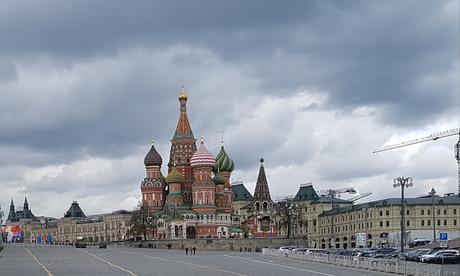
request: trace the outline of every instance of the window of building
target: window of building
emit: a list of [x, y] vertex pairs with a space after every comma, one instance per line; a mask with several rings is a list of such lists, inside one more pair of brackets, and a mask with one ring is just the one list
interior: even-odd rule
[[438, 220], [437, 223], [438, 226], [442, 225], [441, 224], [441, 220]]
[[453, 225], [456, 226], [457, 226], [457, 220], [455, 218], [453, 221]]
[[380, 216], [383, 216], [383, 211], [381, 211], [379, 212]]
[[427, 220], [427, 225], [430, 226], [431, 224], [431, 220]]
[[407, 220], [406, 225], [409, 226], [410, 226], [410, 222], [411, 221]]
[[424, 209], [421, 210], [421, 214], [423, 217], [424, 213]]
[[383, 221], [380, 221], [380, 227], [383, 227]]
[[453, 209], [453, 214], [456, 215], [457, 213], [457, 209]]
[[443, 215], [447, 215], [447, 210], [445, 208], [443, 213], [445, 214]]
[[421, 221], [421, 226], [424, 226], [424, 222], [426, 221], [422, 220]]
[[439, 214], [440, 216], [441, 212], [438, 208], [437, 213], [438, 216]]
[[389, 227], [389, 221], [387, 219], [386, 223], [386, 227]]
[[389, 210], [386, 211], [386, 216], [389, 216]]
[[410, 211], [408, 210], [406, 210], [406, 215], [410, 215]]
[[429, 214], [430, 216], [431, 211], [429, 208], [427, 211], [428, 216]]
[[444, 220], [444, 226], [447, 226], [447, 220]]

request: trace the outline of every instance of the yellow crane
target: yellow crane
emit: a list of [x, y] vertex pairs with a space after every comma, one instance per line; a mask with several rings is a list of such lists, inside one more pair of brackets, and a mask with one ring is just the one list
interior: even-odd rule
[[448, 130], [434, 133], [424, 137], [410, 140], [402, 142], [396, 144], [388, 145], [378, 149], [374, 150], [373, 153], [377, 153], [404, 147], [420, 143], [431, 141], [435, 141], [441, 138], [452, 136], [459, 135], [459, 141], [454, 145], [455, 155], [458, 165], [458, 193], [460, 196], [460, 128], [455, 128]]

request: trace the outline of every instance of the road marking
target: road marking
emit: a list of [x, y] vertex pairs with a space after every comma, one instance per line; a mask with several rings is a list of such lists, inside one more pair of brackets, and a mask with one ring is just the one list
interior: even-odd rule
[[111, 262], [98, 256], [81, 249], [76, 249], [79, 250], [79, 251], [94, 257], [110, 265], [111, 266], [115, 267], [125, 272], [126, 272], [131, 275], [136, 276], [138, 275], [134, 273]]
[[249, 261], [257, 262], [271, 265], [280, 267], [287, 268], [295, 270], [308, 272], [322, 275], [329, 276], [337, 276], [337, 275], [311, 270], [301, 268], [293, 267], [285, 265], [267, 262], [253, 259], [245, 258], [238, 256], [232, 256], [234, 257]]
[[108, 249], [110, 250], [122, 252], [126, 254], [129, 254], [142, 256], [162, 261], [169, 262], [184, 264], [201, 268], [209, 269], [210, 270], [222, 272], [235, 275], [244, 276], [248, 276], [248, 275], [235, 272], [221, 269], [213, 267], [186, 262], [175, 260], [156, 257], [149, 255], [122, 250], [118, 250]]
[[53, 275], [39, 260], [26, 248], [24, 248], [33, 258], [45, 271], [49, 276], [53, 276]]

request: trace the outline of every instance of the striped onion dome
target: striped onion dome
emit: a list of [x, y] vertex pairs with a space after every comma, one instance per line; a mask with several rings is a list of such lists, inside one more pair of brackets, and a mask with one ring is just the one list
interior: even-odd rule
[[217, 167], [221, 171], [225, 171], [229, 172], [233, 171], [234, 167], [234, 163], [232, 159], [228, 156], [225, 150], [223, 144], [220, 151], [216, 157], [216, 163], [215, 172]]
[[225, 183], [225, 178], [219, 173], [218, 173], [212, 178], [214, 179], [212, 179], [215, 184], [218, 185], [224, 185]]
[[195, 152], [191, 158], [190, 163], [192, 167], [214, 167], [215, 165], [215, 161], [214, 157], [209, 150], [205, 147], [204, 142], [202, 136], [199, 148]]
[[185, 180], [184, 176], [174, 167], [173, 168], [170, 173], [166, 176], [166, 183], [170, 184], [171, 183], [183, 183]]

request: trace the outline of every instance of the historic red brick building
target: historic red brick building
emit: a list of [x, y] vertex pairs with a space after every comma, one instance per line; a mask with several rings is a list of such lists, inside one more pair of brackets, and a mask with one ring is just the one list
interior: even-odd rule
[[162, 158], [153, 145], [143, 161], [146, 169], [146, 176], [141, 185], [142, 198], [143, 204], [149, 207], [159, 226], [154, 234], [156, 238], [230, 237], [231, 233], [231, 219], [233, 195], [230, 183], [230, 177], [234, 167], [233, 160], [226, 154], [223, 143], [216, 159], [206, 147], [202, 137], [198, 150], [187, 114], [187, 103], [188, 97], [183, 87], [178, 98], [180, 103], [180, 113], [177, 127], [171, 142], [170, 156], [168, 166], [168, 174], [165, 178], [161, 173]]

